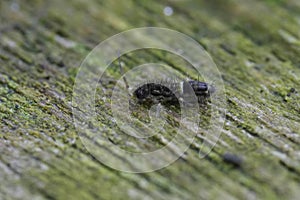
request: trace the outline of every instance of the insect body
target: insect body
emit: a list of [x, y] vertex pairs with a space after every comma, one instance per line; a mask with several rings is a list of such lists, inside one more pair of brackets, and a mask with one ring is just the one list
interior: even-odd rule
[[188, 81], [172, 82], [165, 82], [157, 83], [151, 82], [140, 86], [135, 90], [133, 94], [137, 98], [139, 102], [149, 101], [168, 103], [172, 103], [182, 101], [186, 96], [190, 95], [194, 95], [198, 98], [198, 102], [199, 102], [206, 98], [210, 96], [210, 94], [214, 92], [214, 88], [208, 84], [204, 82], [193, 80]]
[[[193, 96], [193, 95], [197, 97], [199, 103], [209, 97], [215, 91], [214, 87], [204, 82], [193, 80], [187, 80], [183, 81], [178, 81], [180, 82], [172, 81], [165, 81], [158, 83], [156, 81], [152, 82], [149, 82], [138, 87], [133, 93], [139, 102], [152, 101], [156, 103], [178, 103], [183, 100], [187, 96]], [[129, 85], [127, 81], [125, 75], [123, 79], [126, 86], [127, 90], [129, 90]], [[120, 59], [118, 59], [121, 74], [123, 74], [123, 71]], [[120, 54], [118, 52], [118, 58], [120, 58]]]

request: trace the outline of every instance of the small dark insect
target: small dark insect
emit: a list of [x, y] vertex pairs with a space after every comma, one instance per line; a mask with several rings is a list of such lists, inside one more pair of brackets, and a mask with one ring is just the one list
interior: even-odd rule
[[229, 163], [236, 167], [241, 167], [242, 163], [243, 163], [243, 159], [239, 156], [231, 153], [225, 153], [222, 157], [224, 162]]
[[[191, 89], [193, 90], [193, 94], [198, 98], [198, 103], [202, 103], [204, 99], [208, 98], [215, 90], [215, 88], [207, 83], [196, 80], [187, 80], [183, 81], [162, 81], [158, 83], [157, 81], [151, 82], [146, 83], [138, 87], [133, 93], [139, 102], [152, 101], [156, 103], [177, 103], [185, 99], [184, 97], [189, 95], [192, 93]], [[126, 86], [127, 90], [129, 90], [129, 86], [127, 81], [125, 77], [123, 77], [124, 82]], [[122, 66], [119, 58], [118, 60], [121, 74], [123, 74]], [[120, 58], [119, 52], [117, 57]]]
[[290, 88], [290, 89], [287, 95], [289, 97], [293, 94], [291, 93], [295, 93], [296, 92], [295, 88]]
[[183, 97], [188, 94], [191, 94], [190, 89], [192, 88], [195, 95], [198, 99], [198, 102], [202, 101], [205, 98], [209, 97], [211, 93], [215, 92], [214, 91], [214, 88], [206, 83], [204, 82], [194, 80], [190, 80], [188, 81], [173, 82], [151, 83], [147, 83], [143, 85], [142, 85], [135, 90], [133, 94], [138, 100], [140, 102], [151, 100], [157, 102], [168, 102], [170, 103], [183, 100]]

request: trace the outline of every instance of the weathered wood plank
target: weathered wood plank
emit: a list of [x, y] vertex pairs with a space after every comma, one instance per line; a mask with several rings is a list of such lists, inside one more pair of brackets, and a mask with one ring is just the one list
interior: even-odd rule
[[[297, 199], [300, 194], [300, 97], [299, 93], [300, 89], [300, 6], [298, 1], [240, 1], [236, 0], [224, 1], [219, 0], [207, 1], [97, 1], [93, 0], [49, 1], [29, 0], [31, 1], [1, 1], [0, 50], [0, 153], [0, 199], [193, 199]], [[204, 159], [198, 158], [199, 146], [202, 142], [200, 133], [185, 156], [166, 168], [151, 173], [141, 174], [131, 174], [119, 172], [104, 165], [92, 157], [82, 144], [73, 125], [72, 112], [72, 90], [78, 67], [87, 54], [101, 41], [115, 34], [128, 29], [142, 26], [158, 26], [173, 29], [191, 36], [205, 47], [216, 63], [222, 75], [226, 91], [228, 107], [224, 129], [219, 141], [211, 153]], [[146, 51], [124, 57], [125, 71], [133, 66], [150, 61], [162, 61], [169, 56], [157, 51]], [[227, 151], [244, 158], [241, 167], [236, 167], [225, 161], [223, 156]], [[99, 100], [99, 118], [110, 115]], [[172, 16], [165, 16], [162, 11], [166, 5], [173, 7], [174, 12]], [[110, 137], [113, 141], [129, 149], [119, 137]], [[117, 78], [118, 72], [110, 70], [107, 78]], [[110, 122], [104, 120], [98, 126], [110, 128]], [[166, 138], [172, 137], [172, 133], [166, 130]], [[156, 138], [157, 146], [165, 142]], [[103, 84], [108, 91], [111, 86]]]

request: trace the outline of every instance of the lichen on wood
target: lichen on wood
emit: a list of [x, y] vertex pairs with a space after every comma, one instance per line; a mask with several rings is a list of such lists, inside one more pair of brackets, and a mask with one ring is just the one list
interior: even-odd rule
[[[297, 199], [300, 195], [300, 47], [300, 6], [297, 0], [281, 1], [274, 0], [256, 1], [221, 0], [205, 1], [104, 1], [82, 0], [64, 1], [19, 0], [13, 1], [5, 0], [0, 2], [0, 142], [0, 199]], [[212, 57], [221, 73], [225, 85], [227, 106], [226, 121], [220, 139], [210, 154], [203, 159], [199, 159], [199, 149], [203, 139], [200, 133], [184, 156], [171, 165], [155, 172], [140, 174], [131, 174], [117, 171], [106, 166], [93, 157], [84, 147], [73, 124], [72, 107], [72, 91], [78, 68], [85, 57], [98, 43], [115, 34], [132, 28], [154, 26], [173, 29], [188, 35], [200, 43]], [[164, 60], [166, 53], [154, 51], [140, 52], [138, 56], [124, 56], [122, 60], [125, 70], [144, 62]], [[101, 108], [98, 112], [99, 122], [96, 126], [105, 127], [110, 131], [111, 122], [104, 117], [111, 115]], [[227, 152], [243, 159], [238, 168], [224, 161], [223, 157]], [[109, 90], [112, 86], [109, 79], [119, 77], [119, 71], [110, 70], [103, 88]], [[111, 140], [125, 148], [131, 149], [116, 135]], [[174, 13], [170, 16], [166, 16], [163, 11], [166, 6], [172, 7]], [[158, 138], [154, 138], [152, 142], [159, 147], [165, 143]], [[96, 105], [104, 109], [107, 105], [99, 99]], [[164, 133], [169, 137], [173, 135], [171, 130]], [[181, 70], [180, 66], [174, 66], [177, 70]]]

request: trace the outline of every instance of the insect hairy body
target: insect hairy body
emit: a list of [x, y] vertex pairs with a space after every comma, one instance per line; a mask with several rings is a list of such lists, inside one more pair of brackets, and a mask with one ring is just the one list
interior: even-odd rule
[[172, 104], [178, 102], [183, 102], [188, 98], [186, 97], [192, 96], [197, 97], [198, 102], [203, 102], [203, 100], [209, 98], [210, 94], [214, 92], [214, 88], [208, 84], [204, 82], [193, 80], [186, 80], [184, 81], [152, 81], [139, 86], [137, 88], [133, 93], [139, 102], [146, 102], [151, 101], [157, 103], [170, 103]]

